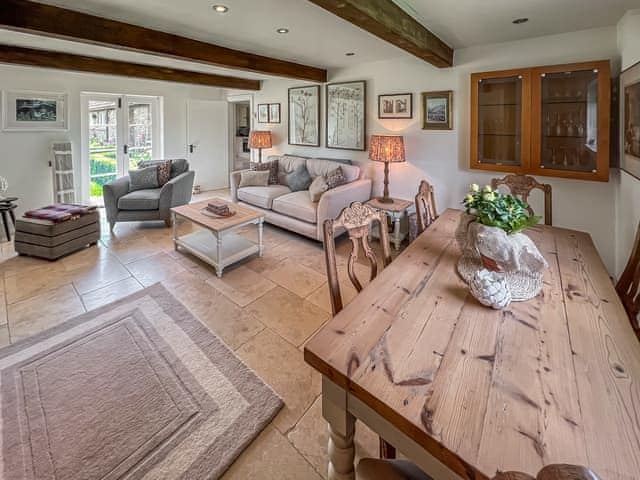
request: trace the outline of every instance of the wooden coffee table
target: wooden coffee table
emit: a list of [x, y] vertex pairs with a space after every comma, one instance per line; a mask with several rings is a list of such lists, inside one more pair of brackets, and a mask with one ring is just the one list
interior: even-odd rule
[[[256, 253], [261, 257], [263, 253], [263, 231], [264, 213], [251, 208], [218, 198], [208, 200], [172, 208], [173, 232], [173, 237], [175, 249], [182, 248], [215, 268], [217, 276], [221, 277], [225, 267]], [[232, 211], [236, 212], [234, 216], [217, 218], [201, 213], [211, 200], [227, 203]], [[203, 229], [178, 237], [176, 217], [181, 217], [204, 228]], [[258, 245], [233, 231], [251, 224], [257, 225], [258, 231]]]

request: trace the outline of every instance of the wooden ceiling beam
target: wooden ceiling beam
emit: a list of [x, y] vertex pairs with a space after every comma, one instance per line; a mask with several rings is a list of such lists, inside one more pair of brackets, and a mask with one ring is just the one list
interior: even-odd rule
[[430, 31], [408, 14], [391, 0], [309, 0], [313, 3], [327, 10], [341, 18], [398, 47], [438, 67], [451, 67], [453, 63], [453, 49], [446, 44]]
[[0, 63], [6, 63], [74, 71], [96, 73], [174, 82], [244, 90], [260, 90], [260, 81], [177, 69], [119, 61], [74, 54], [4, 45], [0, 45]]
[[249, 71], [263, 74], [300, 79], [317, 82], [327, 82], [327, 70], [319, 68], [253, 54], [164, 32], [66, 9], [25, 0], [1, 0], [0, 5], [0, 27], [23, 32], [68, 39], [81, 42], [135, 51], [228, 68]]

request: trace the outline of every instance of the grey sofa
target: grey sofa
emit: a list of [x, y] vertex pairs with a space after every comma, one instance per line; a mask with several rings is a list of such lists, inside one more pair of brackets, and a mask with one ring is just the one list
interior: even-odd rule
[[[337, 217], [343, 208], [355, 201], [365, 202], [371, 198], [372, 181], [361, 176], [360, 167], [325, 159], [299, 157], [290, 155], [270, 156], [269, 160], [277, 158], [279, 162], [279, 185], [239, 187], [241, 171], [232, 172], [230, 176], [231, 194], [232, 200], [249, 205], [265, 213], [265, 220], [270, 223], [319, 241], [323, 239], [323, 220]], [[301, 164], [305, 164], [312, 178], [321, 175], [325, 175], [339, 166], [342, 167], [347, 183], [325, 192], [318, 202], [311, 202], [308, 190], [292, 192], [286, 184], [286, 175], [294, 170]], [[340, 234], [343, 230], [337, 230], [336, 235]]]
[[[195, 173], [189, 170], [189, 163], [184, 159], [172, 160], [171, 171], [171, 178], [165, 185], [160, 188], [144, 190], [129, 191], [129, 176], [124, 176], [103, 186], [103, 194], [107, 218], [112, 231], [116, 222], [158, 220], [163, 220], [169, 227], [171, 219], [170, 211], [171, 207], [188, 204], [191, 199]], [[157, 162], [141, 162], [140, 168], [147, 166]]]

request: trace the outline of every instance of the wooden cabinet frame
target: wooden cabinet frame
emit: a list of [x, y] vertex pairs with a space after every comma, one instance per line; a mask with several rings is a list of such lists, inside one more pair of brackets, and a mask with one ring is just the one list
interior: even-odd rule
[[[512, 173], [537, 175], [600, 181], [609, 181], [610, 109], [610, 66], [608, 60], [588, 62], [478, 73], [471, 74], [471, 134], [470, 167], [476, 169]], [[542, 74], [562, 72], [589, 71], [597, 72], [598, 84], [597, 117], [597, 139], [596, 168], [590, 172], [547, 168], [542, 163]], [[486, 79], [506, 78], [516, 76], [522, 77], [521, 106], [521, 165], [517, 166], [483, 163], [479, 162], [479, 84]]]

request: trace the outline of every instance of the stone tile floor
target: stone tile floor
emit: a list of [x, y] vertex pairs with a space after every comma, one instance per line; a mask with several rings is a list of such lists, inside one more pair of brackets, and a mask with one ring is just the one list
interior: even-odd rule
[[[264, 238], [265, 252], [263, 258], [253, 257], [226, 269], [222, 279], [217, 278], [212, 268], [185, 253], [174, 251], [170, 230], [161, 222], [118, 224], [112, 235], [102, 214], [102, 236], [99, 244], [53, 262], [15, 255], [11, 242], [0, 243], [0, 346], [18, 341], [81, 313], [111, 302], [160, 281], [202, 321], [226, 342], [238, 356], [283, 398], [285, 406], [275, 419], [235, 462], [223, 479], [326, 479], [328, 429], [321, 416], [321, 376], [304, 362], [302, 350], [305, 342], [330, 319], [330, 309], [322, 244], [281, 229], [265, 224]], [[377, 456], [378, 436], [359, 423], [356, 438], [358, 456]], [[338, 244], [338, 263], [344, 267], [350, 244], [343, 238]], [[343, 267], [341, 273], [345, 301], [352, 299], [356, 292], [348, 286]], [[228, 196], [228, 191], [202, 193], [198, 201], [212, 196]], [[258, 233], [254, 227], [243, 230], [242, 234], [255, 239]], [[187, 222], [179, 224], [180, 232], [195, 228]], [[361, 267], [365, 278], [368, 270], [363, 263]]]

